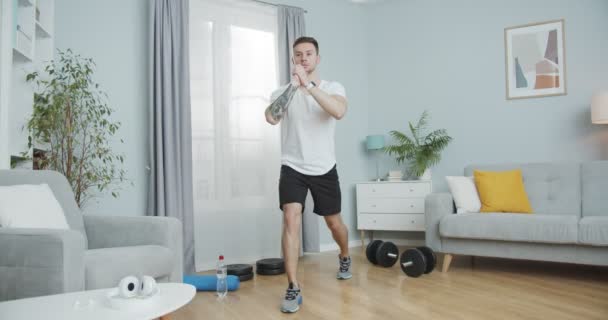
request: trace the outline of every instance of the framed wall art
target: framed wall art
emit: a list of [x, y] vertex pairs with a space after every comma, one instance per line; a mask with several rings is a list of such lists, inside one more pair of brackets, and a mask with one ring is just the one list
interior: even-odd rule
[[564, 19], [556, 20], [505, 28], [504, 32], [505, 42], [506, 70], [506, 99], [513, 99], [566, 95], [566, 70], [564, 36]]

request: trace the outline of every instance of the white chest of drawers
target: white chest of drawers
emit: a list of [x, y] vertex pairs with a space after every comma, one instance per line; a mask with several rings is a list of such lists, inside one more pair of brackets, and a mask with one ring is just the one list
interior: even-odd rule
[[425, 197], [432, 192], [432, 183], [428, 180], [415, 180], [413, 181], [383, 182], [365, 182], [356, 184], [357, 218], [357, 227], [361, 232], [361, 238], [363, 246], [364, 244], [364, 231], [369, 230], [406, 231], [424, 231], [425, 227], [424, 214], [424, 205]]

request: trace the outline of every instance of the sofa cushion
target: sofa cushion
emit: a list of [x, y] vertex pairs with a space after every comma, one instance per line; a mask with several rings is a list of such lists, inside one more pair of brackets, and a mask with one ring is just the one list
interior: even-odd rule
[[145, 246], [138, 246], [107, 248], [87, 250], [85, 253], [85, 285], [87, 290], [103, 288], [115, 287], [123, 277], [130, 275], [147, 275], [157, 278], [169, 275], [172, 269], [172, 255], [170, 250], [166, 247], [155, 245], [147, 245]]
[[532, 209], [529, 202], [523, 182], [522, 174], [520, 169], [515, 170], [499, 171], [488, 171], [474, 170], [474, 178], [481, 202], [481, 212], [501, 212], [524, 213], [532, 213]]
[[456, 213], [476, 212], [480, 212], [481, 204], [478, 192], [473, 177], [457, 176], [445, 176], [447, 183], [457, 209]]
[[582, 216], [601, 216], [608, 217], [608, 198], [606, 195], [606, 190], [608, 190], [608, 161], [595, 161], [593, 162], [583, 163], [581, 168], [582, 182]]
[[60, 204], [54, 196], [53, 192], [47, 184], [24, 184], [22, 185], [0, 186], [0, 226], [10, 228], [35, 228], [58, 229], [68, 230], [69, 226], [62, 208]]
[[597, 246], [608, 246], [608, 215], [604, 216], [583, 217], [580, 221], [579, 226], [579, 239], [580, 243], [585, 244]]
[[517, 169], [521, 169], [525, 188], [527, 195], [534, 213], [554, 215], [575, 215], [580, 216], [581, 212], [581, 184], [580, 163], [527, 163], [521, 164], [472, 165], [465, 167], [465, 176], [472, 176], [473, 170], [500, 171]]
[[555, 243], [567, 243], [574, 244], [578, 243], [578, 224], [579, 218], [575, 215], [547, 215], [541, 214], [525, 215], [514, 213], [464, 213], [466, 214], [448, 215], [441, 219], [439, 227], [440, 236], [451, 238], [480, 239], [509, 241]]

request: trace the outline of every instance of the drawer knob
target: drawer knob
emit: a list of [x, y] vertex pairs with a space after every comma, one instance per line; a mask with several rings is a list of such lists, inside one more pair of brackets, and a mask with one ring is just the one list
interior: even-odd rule
[[376, 192], [376, 189], [374, 188], [373, 187], [372, 192]]
[[412, 204], [409, 206], [412, 208], [415, 206]]
[[415, 190], [411, 188], [410, 187], [409, 191], [412, 192]]
[[372, 204], [371, 206], [375, 208], [376, 206], [376, 204]]

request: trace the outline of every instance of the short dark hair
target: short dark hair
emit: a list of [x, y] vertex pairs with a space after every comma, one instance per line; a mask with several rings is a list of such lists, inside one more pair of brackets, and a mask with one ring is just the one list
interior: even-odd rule
[[302, 36], [295, 40], [293, 47], [294, 49], [298, 44], [305, 43], [310, 43], [314, 45], [316, 50], [317, 54], [319, 54], [319, 47], [318, 43], [316, 39], [312, 37]]

